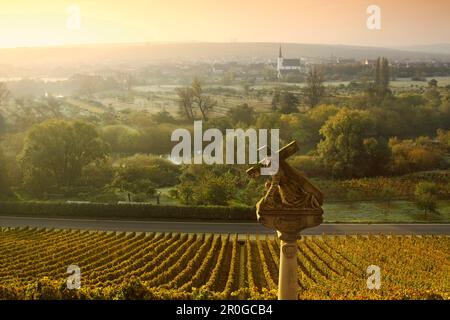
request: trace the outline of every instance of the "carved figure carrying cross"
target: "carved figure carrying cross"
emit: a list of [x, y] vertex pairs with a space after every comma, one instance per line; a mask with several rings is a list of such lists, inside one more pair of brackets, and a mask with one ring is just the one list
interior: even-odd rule
[[[308, 209], [319, 209], [323, 203], [323, 194], [299, 172], [290, 166], [286, 161], [289, 157], [296, 153], [299, 149], [295, 140], [277, 151], [279, 164], [278, 171], [273, 173], [271, 183], [266, 184], [267, 191], [264, 197], [257, 204], [258, 211]], [[246, 171], [250, 176], [255, 178], [259, 176], [261, 167], [268, 165], [268, 161], [276, 161], [278, 160], [265, 157], [257, 164], [253, 166]]]
[[[257, 220], [265, 226], [276, 230], [280, 240], [280, 262], [278, 298], [283, 300], [287, 299], [292, 300], [297, 298], [298, 283], [297, 272], [297, 240], [299, 232], [304, 229], [314, 227], [321, 223], [323, 211], [321, 207], [323, 203], [323, 194], [299, 172], [293, 168], [285, 160], [299, 150], [295, 139], [277, 152], [279, 164], [278, 171], [273, 173], [271, 182], [266, 182], [266, 195], [260, 199], [256, 205]], [[255, 178], [259, 176], [261, 167], [269, 165], [269, 161], [278, 161], [267, 157], [247, 170], [248, 174]]]

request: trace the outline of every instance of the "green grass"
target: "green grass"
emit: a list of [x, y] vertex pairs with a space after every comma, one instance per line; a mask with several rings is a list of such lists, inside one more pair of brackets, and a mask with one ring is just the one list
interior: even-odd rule
[[408, 201], [391, 201], [389, 208], [386, 202], [376, 201], [345, 202], [325, 203], [324, 208], [324, 217], [325, 222], [360, 223], [364, 222], [379, 223], [429, 223], [433, 222], [438, 223], [450, 223], [450, 200], [438, 201], [438, 212], [425, 214], [424, 211], [417, 209], [414, 202]]
[[[424, 211], [418, 209], [413, 201], [400, 201], [396, 200], [389, 203], [381, 201], [356, 201], [334, 202], [325, 202], [323, 207], [324, 211], [324, 221], [330, 223], [338, 222], [347, 223], [439, 223], [450, 223], [450, 200], [444, 200], [438, 201], [438, 212], [425, 214]], [[173, 187], [159, 188], [161, 194], [160, 201], [161, 205], [180, 205], [176, 199], [169, 197], [169, 192]]]
[[432, 79], [436, 79], [438, 82], [438, 86], [443, 86], [450, 85], [450, 77], [428, 77], [427, 76], [426, 81], [413, 81], [409, 78], [399, 78], [395, 81], [391, 81], [390, 84], [394, 87], [412, 87], [410, 86], [419, 87], [428, 87], [428, 81]]
[[[425, 81], [412, 81], [411, 78], [398, 78], [395, 80], [390, 81], [390, 85], [395, 88], [408, 88], [412, 86], [415, 87], [428, 87], [428, 81], [432, 79], [436, 79], [439, 86], [443, 86], [450, 85], [450, 77], [446, 76], [441, 77], [427, 77]], [[303, 88], [306, 84], [304, 82], [300, 83], [271, 83], [269, 82], [263, 85], [255, 86], [253, 87], [256, 88], [263, 89], [261, 88], [270, 89], [274, 88], [280, 85], [291, 86], [295, 86]], [[337, 87], [338, 86], [343, 85], [347, 86], [351, 81], [325, 81], [324, 84], [326, 86], [333, 86]]]

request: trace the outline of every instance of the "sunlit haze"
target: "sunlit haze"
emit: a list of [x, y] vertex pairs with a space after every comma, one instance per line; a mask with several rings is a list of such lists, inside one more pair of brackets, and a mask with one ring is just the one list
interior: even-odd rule
[[[21, 0], [0, 0], [0, 47], [47, 46], [93, 43], [166, 42], [189, 42], [194, 41], [217, 42], [285, 42], [385, 46], [404, 46], [420, 44], [450, 43], [450, 0], [433, 0], [429, 1], [417, 0], [278, 0], [222, 0], [218, 1], [204, 0], [153, 0], [149, 1], [137, 0], [80, 0], [76, 1], [54, 0], [29, 1]], [[378, 5], [381, 9], [381, 30], [369, 30], [366, 26], [367, 15], [366, 8], [372, 4]], [[67, 26], [73, 7], [80, 9], [80, 26], [73, 29]]]

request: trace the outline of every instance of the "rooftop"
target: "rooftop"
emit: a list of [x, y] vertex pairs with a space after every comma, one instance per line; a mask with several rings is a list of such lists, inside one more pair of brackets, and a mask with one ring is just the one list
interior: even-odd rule
[[301, 66], [300, 59], [283, 59], [283, 66], [295, 67], [299, 67]]

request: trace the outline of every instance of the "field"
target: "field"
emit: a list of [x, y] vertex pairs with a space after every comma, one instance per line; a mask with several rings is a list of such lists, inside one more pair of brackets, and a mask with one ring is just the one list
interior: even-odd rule
[[[20, 229], [3, 228], [0, 232], [0, 299], [197, 299], [276, 299], [279, 244], [277, 238], [242, 235], [123, 233], [70, 230]], [[327, 236], [305, 237], [298, 241], [299, 252], [298, 258], [299, 299], [450, 299], [450, 236], [372, 236]], [[381, 268], [381, 290], [368, 290], [366, 267], [375, 264]], [[77, 265], [81, 271], [81, 289], [71, 290], [66, 288], [67, 270], [68, 265]]]
[[86, 111], [93, 114], [101, 114], [105, 112], [105, 110], [97, 106], [95, 106], [86, 102], [78, 100], [74, 98], [69, 98], [64, 101], [70, 105], [77, 107], [82, 110]]
[[437, 201], [437, 211], [425, 213], [423, 210], [419, 210], [413, 201], [397, 200], [399, 201], [351, 201], [333, 202], [327, 203], [323, 206], [324, 210], [324, 221], [331, 223], [422, 223], [448, 223], [450, 220], [450, 200], [445, 200]]
[[[102, 98], [98, 100], [105, 105], [111, 105], [114, 109], [119, 110], [127, 108], [134, 108], [139, 107], [153, 113], [163, 110], [163, 109], [175, 116], [178, 112], [179, 108], [178, 103], [179, 98], [174, 90], [181, 86], [171, 85], [149, 85], [147, 86], [139, 86], [133, 87], [133, 103], [128, 105], [109, 99]], [[210, 113], [210, 117], [218, 117], [225, 116], [227, 111], [231, 108], [238, 106], [245, 103], [254, 108], [256, 112], [269, 112], [271, 109], [271, 96], [264, 96], [259, 98], [252, 96], [245, 97], [241, 86], [228, 86], [206, 85], [205, 88], [218, 91], [211, 94], [218, 104]], [[221, 93], [220, 90], [232, 90], [234, 93]], [[269, 85], [267, 88], [274, 89], [275, 85]], [[146, 97], [144, 100], [142, 97]]]

